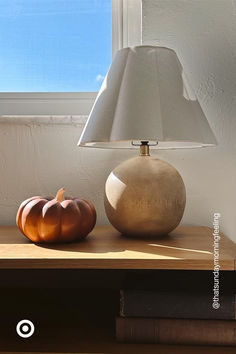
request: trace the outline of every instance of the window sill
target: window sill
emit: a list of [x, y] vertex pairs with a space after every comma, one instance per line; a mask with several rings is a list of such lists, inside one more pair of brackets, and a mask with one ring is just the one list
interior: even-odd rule
[[50, 125], [73, 125], [77, 126], [80, 125], [84, 126], [87, 120], [88, 116], [89, 115], [64, 115], [66, 116], [60, 115], [2, 115], [4, 116], [0, 116], [0, 124], [5, 124], [26, 125], [43, 125], [41, 124]]
[[56, 93], [0, 93], [0, 116], [52, 116], [65, 116], [72, 115], [76, 116], [81, 115], [88, 115], [90, 112], [98, 92], [74, 92], [68, 93], [58, 92]]

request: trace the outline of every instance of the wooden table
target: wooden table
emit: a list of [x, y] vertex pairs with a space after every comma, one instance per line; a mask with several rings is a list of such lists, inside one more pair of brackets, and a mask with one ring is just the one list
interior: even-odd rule
[[[212, 229], [206, 227], [184, 226], [180, 226], [169, 235], [160, 239], [135, 239], [122, 236], [111, 226], [97, 226], [85, 241], [69, 244], [54, 245], [44, 244], [34, 244], [24, 237], [16, 227], [8, 226], [10, 227], [0, 227], [0, 268], [4, 269], [9, 268], [55, 268], [74, 269], [79, 268], [106, 269], [175, 269], [198, 270], [212, 270], [214, 265], [213, 248], [213, 240]], [[221, 234], [220, 247], [220, 259], [219, 261], [221, 270], [236, 270], [236, 247], [234, 243], [226, 237]]]
[[[49, 272], [66, 272], [93, 271], [109, 269], [115, 272], [125, 270], [132, 271], [136, 269], [165, 270], [213, 270], [214, 261], [213, 254], [213, 239], [212, 230], [206, 227], [180, 226], [168, 236], [158, 239], [135, 239], [122, 236], [110, 226], [97, 226], [85, 241], [70, 244], [52, 245], [34, 244], [22, 235], [16, 227], [0, 227], [0, 272], [6, 274], [5, 279], [19, 271], [23, 273], [30, 272], [37, 276], [38, 272], [45, 272], [43, 278]], [[109, 323], [104, 326], [95, 326], [91, 328], [69, 328], [67, 323], [65, 328], [53, 328], [42, 334], [35, 335], [27, 342], [18, 338], [13, 329], [10, 335], [6, 332], [1, 339], [1, 335], [7, 329], [0, 329], [0, 353], [21, 352], [28, 353], [32, 352], [97, 353], [137, 353], [190, 354], [207, 354], [235, 353], [235, 348], [225, 347], [207, 347], [128, 344], [116, 343], [114, 336], [114, 327]], [[220, 247], [220, 257], [219, 261], [221, 270], [232, 271], [236, 270], [236, 245], [226, 237], [221, 234]], [[40, 301], [40, 294], [36, 302]], [[21, 284], [19, 278], [17, 284]], [[77, 334], [82, 333], [82, 337]]]

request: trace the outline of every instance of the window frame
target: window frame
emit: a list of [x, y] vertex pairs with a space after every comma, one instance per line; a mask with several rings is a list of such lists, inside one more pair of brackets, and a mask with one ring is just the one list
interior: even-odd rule
[[[10, 116], [49, 116], [88, 115], [92, 107], [98, 92], [10, 92], [4, 93], [3, 91], [0, 95], [0, 116], [8, 118]], [[141, 18], [142, 0], [112, 0], [112, 57], [114, 57], [116, 51], [124, 47], [137, 45], [141, 45]]]

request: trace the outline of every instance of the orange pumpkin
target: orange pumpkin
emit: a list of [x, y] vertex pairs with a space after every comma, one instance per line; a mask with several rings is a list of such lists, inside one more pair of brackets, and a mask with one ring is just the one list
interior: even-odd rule
[[96, 221], [96, 210], [92, 203], [84, 199], [64, 197], [65, 190], [62, 188], [57, 193], [56, 198], [44, 198], [37, 196], [25, 200], [20, 206], [16, 218], [17, 225], [24, 235], [34, 242], [46, 243], [61, 242], [70, 242], [82, 239], [86, 237], [91, 232], [95, 225]]

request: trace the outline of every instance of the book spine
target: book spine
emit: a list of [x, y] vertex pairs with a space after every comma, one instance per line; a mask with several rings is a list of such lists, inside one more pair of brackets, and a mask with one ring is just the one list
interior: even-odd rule
[[120, 295], [120, 316], [127, 317], [147, 317], [170, 318], [197, 319], [211, 319], [234, 320], [236, 317], [235, 294], [222, 294], [220, 297], [220, 308], [216, 309], [212, 308], [212, 293], [199, 293], [173, 292], [134, 290], [125, 289], [127, 290], [121, 290]]
[[212, 320], [196, 320], [174, 319], [134, 318], [124, 318], [118, 317], [116, 320], [116, 339], [121, 342], [146, 343], [174, 344], [199, 345], [213, 345], [236, 346], [236, 321]]

